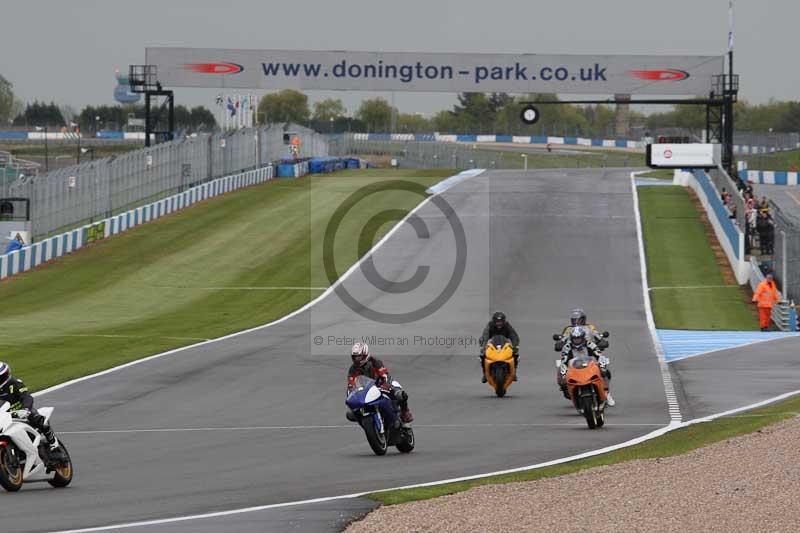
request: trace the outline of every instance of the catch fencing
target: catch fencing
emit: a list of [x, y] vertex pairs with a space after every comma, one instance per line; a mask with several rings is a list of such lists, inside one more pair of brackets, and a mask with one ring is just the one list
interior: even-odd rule
[[40, 241], [16, 251], [0, 256], [0, 280], [26, 271], [58, 257], [69, 254], [89, 244], [126, 231], [137, 226], [185, 208], [195, 203], [229, 192], [273, 179], [274, 175], [274, 166], [268, 166], [223, 177], [189, 188], [182, 192], [100, 221]]
[[72, 228], [110, 217], [143, 204], [155, 201], [217, 178], [263, 167], [288, 155], [292, 137], [300, 138], [300, 151], [302, 156], [328, 156], [327, 138], [313, 131], [294, 124], [275, 124], [262, 128], [251, 128], [209, 135], [205, 134], [181, 139], [111, 157], [103, 158], [64, 168], [38, 176], [27, 176], [9, 181], [0, 181], [0, 197], [14, 197], [29, 198], [31, 202], [31, 233], [35, 240]]
[[783, 210], [775, 203], [771, 202], [771, 209], [775, 229], [774, 238], [774, 257], [772, 266], [775, 277], [786, 299], [796, 301], [800, 300], [800, 219], [793, 215]]

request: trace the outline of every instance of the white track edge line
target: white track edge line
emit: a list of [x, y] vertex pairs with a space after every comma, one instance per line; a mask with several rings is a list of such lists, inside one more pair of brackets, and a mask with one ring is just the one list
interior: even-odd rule
[[[271, 327], [286, 321], [306, 311], [321, 301], [329, 295], [382, 246], [409, 218], [435, 198], [456, 185], [454, 184], [437, 193], [428, 196], [406, 215], [401, 221], [396, 224], [361, 258], [357, 261], [328, 288], [320, 295], [293, 312], [266, 324], [258, 326], [213, 339], [189, 345], [139, 359], [86, 376], [81, 377], [35, 392], [32, 396], [41, 396], [70, 386], [78, 383], [99, 377], [160, 358], [205, 345], [219, 342]], [[483, 173], [486, 169], [474, 169], [459, 173], [446, 179], [462, 175], [467, 179], [473, 178]]]
[[87, 533], [140, 527], [194, 520], [215, 518], [245, 513], [346, 499], [352, 499], [372, 494], [407, 489], [427, 487], [472, 480], [538, 469], [596, 456], [642, 443], [678, 429], [757, 408], [800, 394], [800, 389], [758, 402], [712, 415], [682, 422], [672, 422], [661, 428], [625, 442], [567, 457], [527, 466], [488, 473], [430, 482], [329, 497], [325, 497], [223, 511], [169, 518], [68, 530], [54, 531], [50, 533]]
[[630, 181], [633, 198], [633, 203], [636, 225], [643, 298], [647, 324], [657, 356], [669, 412], [672, 422], [680, 422], [682, 418], [678, 401], [675, 392], [668, 364], [667, 364], [663, 347], [658, 336], [651, 305], [650, 294], [648, 286], [646, 261], [641, 214], [640, 213], [636, 176], [638, 172], [631, 172]]

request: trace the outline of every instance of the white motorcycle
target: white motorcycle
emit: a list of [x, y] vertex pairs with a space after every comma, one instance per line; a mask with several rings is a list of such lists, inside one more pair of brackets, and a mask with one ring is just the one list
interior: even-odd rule
[[[10, 411], [10, 403], [4, 402], [0, 407], [0, 486], [11, 492], [18, 491], [24, 482], [46, 481], [54, 487], [66, 487], [72, 481], [73, 473], [72, 463], [67, 449], [59, 438], [59, 444], [63, 456], [56, 461], [50, 458], [49, 446], [45, 438], [34, 428], [27, 423], [26, 412]], [[44, 407], [37, 410], [48, 422], [53, 412], [53, 407]]]

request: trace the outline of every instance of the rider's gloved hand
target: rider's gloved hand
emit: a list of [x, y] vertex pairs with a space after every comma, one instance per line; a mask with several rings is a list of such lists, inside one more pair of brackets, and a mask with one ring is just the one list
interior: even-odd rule
[[602, 367], [606, 367], [610, 365], [610, 361], [609, 358], [603, 355], [600, 355], [598, 359], [598, 365]]
[[12, 412], [12, 417], [22, 419], [26, 419], [28, 418], [30, 414], [29, 410], [25, 409], [23, 409]]

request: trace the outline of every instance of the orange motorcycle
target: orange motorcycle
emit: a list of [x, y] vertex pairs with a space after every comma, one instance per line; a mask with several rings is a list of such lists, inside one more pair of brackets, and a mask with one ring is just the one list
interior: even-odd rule
[[573, 358], [569, 361], [567, 371], [565, 376], [568, 394], [575, 407], [585, 418], [590, 429], [598, 428], [604, 426], [604, 412], [607, 398], [606, 385], [600, 367], [594, 357], [590, 356], [584, 347], [583, 349], [573, 351]]
[[512, 343], [505, 337], [501, 335], [495, 335], [486, 345], [483, 371], [489, 385], [495, 392], [498, 397], [503, 397], [513, 382], [516, 370]]

